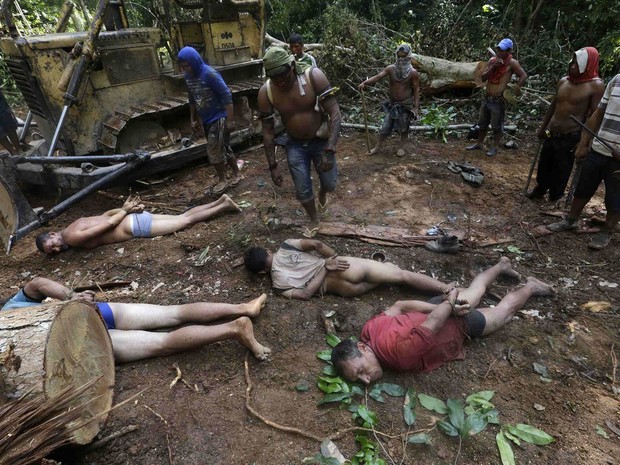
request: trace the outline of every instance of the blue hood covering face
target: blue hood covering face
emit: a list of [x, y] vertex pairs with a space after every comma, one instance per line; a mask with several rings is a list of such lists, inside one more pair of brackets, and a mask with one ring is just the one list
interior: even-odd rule
[[178, 60], [183, 62], [187, 62], [190, 66], [194, 74], [195, 78], [200, 77], [204, 63], [198, 52], [194, 48], [190, 47], [185, 47], [180, 50], [178, 56]]

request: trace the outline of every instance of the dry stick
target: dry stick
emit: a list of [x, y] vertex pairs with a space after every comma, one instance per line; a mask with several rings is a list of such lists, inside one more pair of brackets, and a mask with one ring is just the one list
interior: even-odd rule
[[161, 415], [145, 404], [142, 405], [158, 417], [165, 424], [166, 428], [166, 439], [167, 443], [168, 457], [170, 465], [174, 465], [174, 464], [171, 447], [170, 445], [169, 432], [169, 426], [168, 422], [164, 419], [162, 415]]
[[367, 151], [369, 154], [371, 150], [370, 145], [370, 141], [368, 129], [368, 115], [366, 101], [365, 93], [363, 89], [361, 90], [362, 102], [362, 103], [364, 115], [364, 122], [365, 132], [367, 147]]
[[540, 253], [549, 261], [549, 259], [548, 255], [544, 253], [538, 242], [531, 233], [524, 228], [522, 222], [519, 222], [519, 225], [522, 230], [528, 237], [531, 241], [537, 248]]
[[[245, 370], [245, 378], [247, 386], [245, 397], [245, 405], [247, 410], [254, 416], [267, 425], [279, 430], [299, 435], [303, 437], [321, 442], [325, 439], [336, 439], [347, 433], [354, 431], [361, 431], [372, 432], [372, 429], [360, 427], [353, 427], [342, 430], [323, 438], [296, 428], [280, 425], [267, 419], [252, 407], [250, 403], [250, 397], [252, 388], [252, 384], [249, 372], [248, 356], [247, 354], [244, 362]], [[378, 431], [375, 432], [382, 436], [394, 439], [403, 436], [401, 435], [391, 435]], [[427, 430], [419, 430], [421, 432]]]
[[85, 449], [84, 448], [84, 452], [90, 452], [96, 449], [100, 448], [104, 446], [113, 440], [119, 437], [134, 431], [138, 430], [140, 427], [136, 425], [129, 425], [99, 440], [94, 442]]
[[618, 365], [617, 361], [617, 357], [614, 350], [615, 343], [612, 343], [611, 350], [612, 370], [612, 385], [616, 385], [616, 377], [617, 365]]

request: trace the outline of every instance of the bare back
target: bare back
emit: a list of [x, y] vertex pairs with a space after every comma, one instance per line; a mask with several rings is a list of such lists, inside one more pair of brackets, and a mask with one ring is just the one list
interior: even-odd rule
[[73, 247], [77, 247], [89, 249], [102, 245], [127, 241], [133, 237], [131, 230], [129, 216], [125, 217], [118, 226], [113, 229], [106, 231], [95, 236], [88, 235], [87, 231], [93, 228], [104, 224], [109, 221], [109, 217], [104, 215], [81, 218], [75, 221], [62, 231], [61, 234], [66, 244]]
[[578, 131], [582, 128], [570, 118], [571, 115], [580, 121], [584, 122], [589, 115], [596, 109], [605, 89], [604, 83], [600, 78], [595, 80], [582, 83], [573, 83], [566, 76], [559, 81], [555, 98], [555, 110], [549, 123], [549, 130], [553, 133], [563, 134]]

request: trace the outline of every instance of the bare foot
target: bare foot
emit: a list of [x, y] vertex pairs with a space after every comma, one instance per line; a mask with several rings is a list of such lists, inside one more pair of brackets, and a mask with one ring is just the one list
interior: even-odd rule
[[227, 204], [228, 207], [227, 210], [232, 211], [241, 212], [242, 210], [241, 209], [228, 195], [224, 194], [221, 198], [225, 199], [221, 202]]
[[509, 258], [504, 256], [499, 259], [498, 265], [501, 269], [501, 274], [507, 277], [510, 277], [520, 281], [521, 277], [519, 273], [513, 269]]
[[370, 151], [369, 155], [375, 155], [379, 153], [380, 147], [378, 146], [374, 148]]
[[527, 281], [526, 286], [529, 286], [533, 290], [533, 295], [540, 296], [550, 296], [555, 294], [556, 290], [552, 286], [545, 283], [535, 278], [530, 276], [531, 277], [527, 277]]
[[253, 326], [251, 320], [247, 317], [241, 317], [233, 321], [237, 327], [238, 331], [237, 339], [246, 347], [251, 350], [251, 351], [255, 357], [260, 360], [267, 360], [271, 353], [271, 349], [259, 343], [255, 338], [253, 331]]
[[246, 316], [253, 317], [258, 316], [262, 308], [264, 308], [267, 298], [267, 296], [264, 292], [262, 295], [255, 299], [249, 302], [242, 304], [241, 305], [245, 312]]

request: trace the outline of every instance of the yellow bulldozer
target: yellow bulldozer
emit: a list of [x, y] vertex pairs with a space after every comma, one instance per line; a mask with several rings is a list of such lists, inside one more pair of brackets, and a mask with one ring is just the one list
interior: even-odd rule
[[[30, 141], [31, 149], [22, 156], [12, 157], [0, 153], [0, 238], [8, 250], [13, 242], [61, 213], [75, 203], [96, 190], [176, 168], [206, 155], [206, 142], [202, 134], [193, 134], [190, 124], [187, 91], [183, 76], [176, 62], [177, 53], [184, 45], [196, 48], [206, 62], [220, 72], [232, 92], [237, 130], [231, 134], [231, 144], [238, 144], [260, 133], [260, 121], [254, 117], [258, 90], [262, 84], [262, 55], [265, 31], [264, 0], [160, 0], [160, 27], [131, 28], [128, 22], [124, 0], [99, 0], [86, 31], [66, 32], [66, 25], [77, 7], [69, 1], [65, 3], [54, 32], [42, 35], [23, 35], [14, 19], [14, 0], [1, 0], [0, 13], [4, 34], [0, 39], [0, 51], [29, 109], [23, 134], [36, 123], [36, 136]], [[81, 190], [47, 212], [33, 212], [17, 186], [17, 181]]]

